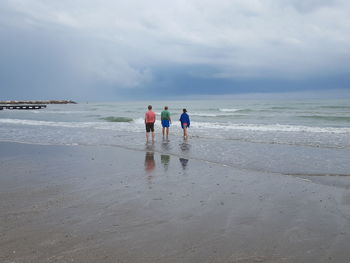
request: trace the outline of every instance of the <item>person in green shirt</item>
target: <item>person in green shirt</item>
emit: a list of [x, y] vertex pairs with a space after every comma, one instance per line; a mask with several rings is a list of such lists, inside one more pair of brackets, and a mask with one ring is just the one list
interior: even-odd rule
[[161, 113], [161, 117], [162, 127], [162, 132], [163, 138], [165, 134], [165, 130], [166, 130], [166, 134], [167, 138], [169, 134], [169, 129], [171, 122], [170, 112], [168, 110], [168, 106], [165, 106], [163, 111]]

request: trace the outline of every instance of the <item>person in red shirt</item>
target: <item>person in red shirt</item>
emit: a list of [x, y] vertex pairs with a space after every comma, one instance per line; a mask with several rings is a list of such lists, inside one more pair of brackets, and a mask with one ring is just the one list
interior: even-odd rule
[[146, 135], [146, 139], [148, 143], [149, 138], [149, 134], [152, 130], [152, 141], [154, 141], [155, 134], [154, 131], [154, 124], [156, 119], [156, 115], [155, 114], [152, 110], [152, 106], [150, 105], [148, 106], [148, 110], [145, 114], [145, 119]]

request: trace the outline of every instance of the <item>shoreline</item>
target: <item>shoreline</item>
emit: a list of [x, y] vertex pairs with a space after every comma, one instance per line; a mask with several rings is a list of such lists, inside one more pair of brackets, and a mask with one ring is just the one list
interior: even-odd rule
[[349, 255], [347, 245], [350, 240], [350, 191], [341, 186], [325, 185], [295, 177], [262, 172], [246, 171], [193, 159], [155, 152], [148, 149], [141, 151], [104, 146], [62, 146], [25, 144], [9, 142], [0, 142], [0, 217], [1, 221], [0, 250], [0, 262], [128, 262], [139, 263], [168, 262], [328, 262], [347, 262]]
[[[156, 135], [156, 142], [151, 147], [153, 152], [161, 154], [166, 154], [180, 157], [184, 156], [190, 159], [221, 165], [248, 172], [264, 172], [278, 175], [297, 176], [322, 176], [343, 177], [350, 176], [347, 156], [349, 152], [349, 148], [312, 147], [305, 145], [300, 145], [259, 143], [248, 141], [225, 141], [226, 145], [230, 144], [236, 150], [227, 154], [220, 152], [221, 147], [225, 147], [215, 138], [211, 138], [195, 136], [187, 142], [183, 141], [182, 136], [174, 134], [170, 136], [170, 140], [164, 140], [158, 132]], [[109, 134], [111, 141], [103, 143], [92, 140], [84, 142], [72, 141], [71, 143], [55, 142], [44, 142], [3, 139], [0, 142], [9, 142], [53, 146], [110, 147], [141, 152], [145, 152], [145, 142], [143, 139], [143, 132], [136, 131], [132, 133], [124, 133], [119, 137], [126, 136], [123, 140], [115, 137], [113, 133]], [[210, 154], [209, 149], [210, 147], [215, 154]], [[134, 143], [124, 143], [131, 139]], [[35, 132], [36, 126], [31, 129]]]

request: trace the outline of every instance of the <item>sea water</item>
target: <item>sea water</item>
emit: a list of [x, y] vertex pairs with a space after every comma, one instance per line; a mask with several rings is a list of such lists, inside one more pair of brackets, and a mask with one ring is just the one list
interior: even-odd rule
[[[95, 145], [127, 148], [148, 152], [158, 152], [163, 155], [172, 155], [186, 160], [197, 159], [243, 169], [297, 175], [350, 175], [350, 100], [206, 100], [197, 100], [193, 101], [157, 101], [101, 103], [84, 103], [64, 105], [48, 105], [47, 109], [33, 110], [0, 110], [0, 141], [62, 145]], [[149, 103], [158, 116], [155, 126], [157, 135], [155, 144], [145, 142], [144, 114]], [[169, 139], [161, 137], [160, 113], [164, 106], [168, 106], [171, 113], [172, 122]], [[178, 120], [183, 108], [186, 108], [191, 119], [188, 140], [183, 140], [181, 127]]]

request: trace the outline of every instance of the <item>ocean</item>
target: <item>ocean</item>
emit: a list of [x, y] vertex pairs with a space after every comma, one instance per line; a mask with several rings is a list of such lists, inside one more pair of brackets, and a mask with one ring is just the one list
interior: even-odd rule
[[[171, 155], [187, 162], [193, 159], [230, 166], [241, 169], [292, 175], [319, 176], [345, 176], [350, 174], [350, 100], [201, 100], [185, 101], [122, 102], [108, 103], [84, 103], [64, 105], [48, 105], [47, 109], [35, 110], [0, 110], [0, 141], [9, 141], [25, 143], [52, 145], [94, 145], [126, 148], [146, 152], [157, 152], [164, 156]], [[158, 119], [155, 126], [157, 134], [155, 144], [145, 142], [145, 131], [143, 118], [148, 104], [152, 104]], [[165, 105], [169, 106], [173, 122], [171, 126], [169, 140], [161, 137], [160, 113]], [[186, 108], [191, 119], [191, 126], [189, 130], [189, 139], [185, 142], [182, 137], [182, 130], [178, 121], [182, 108]]]

